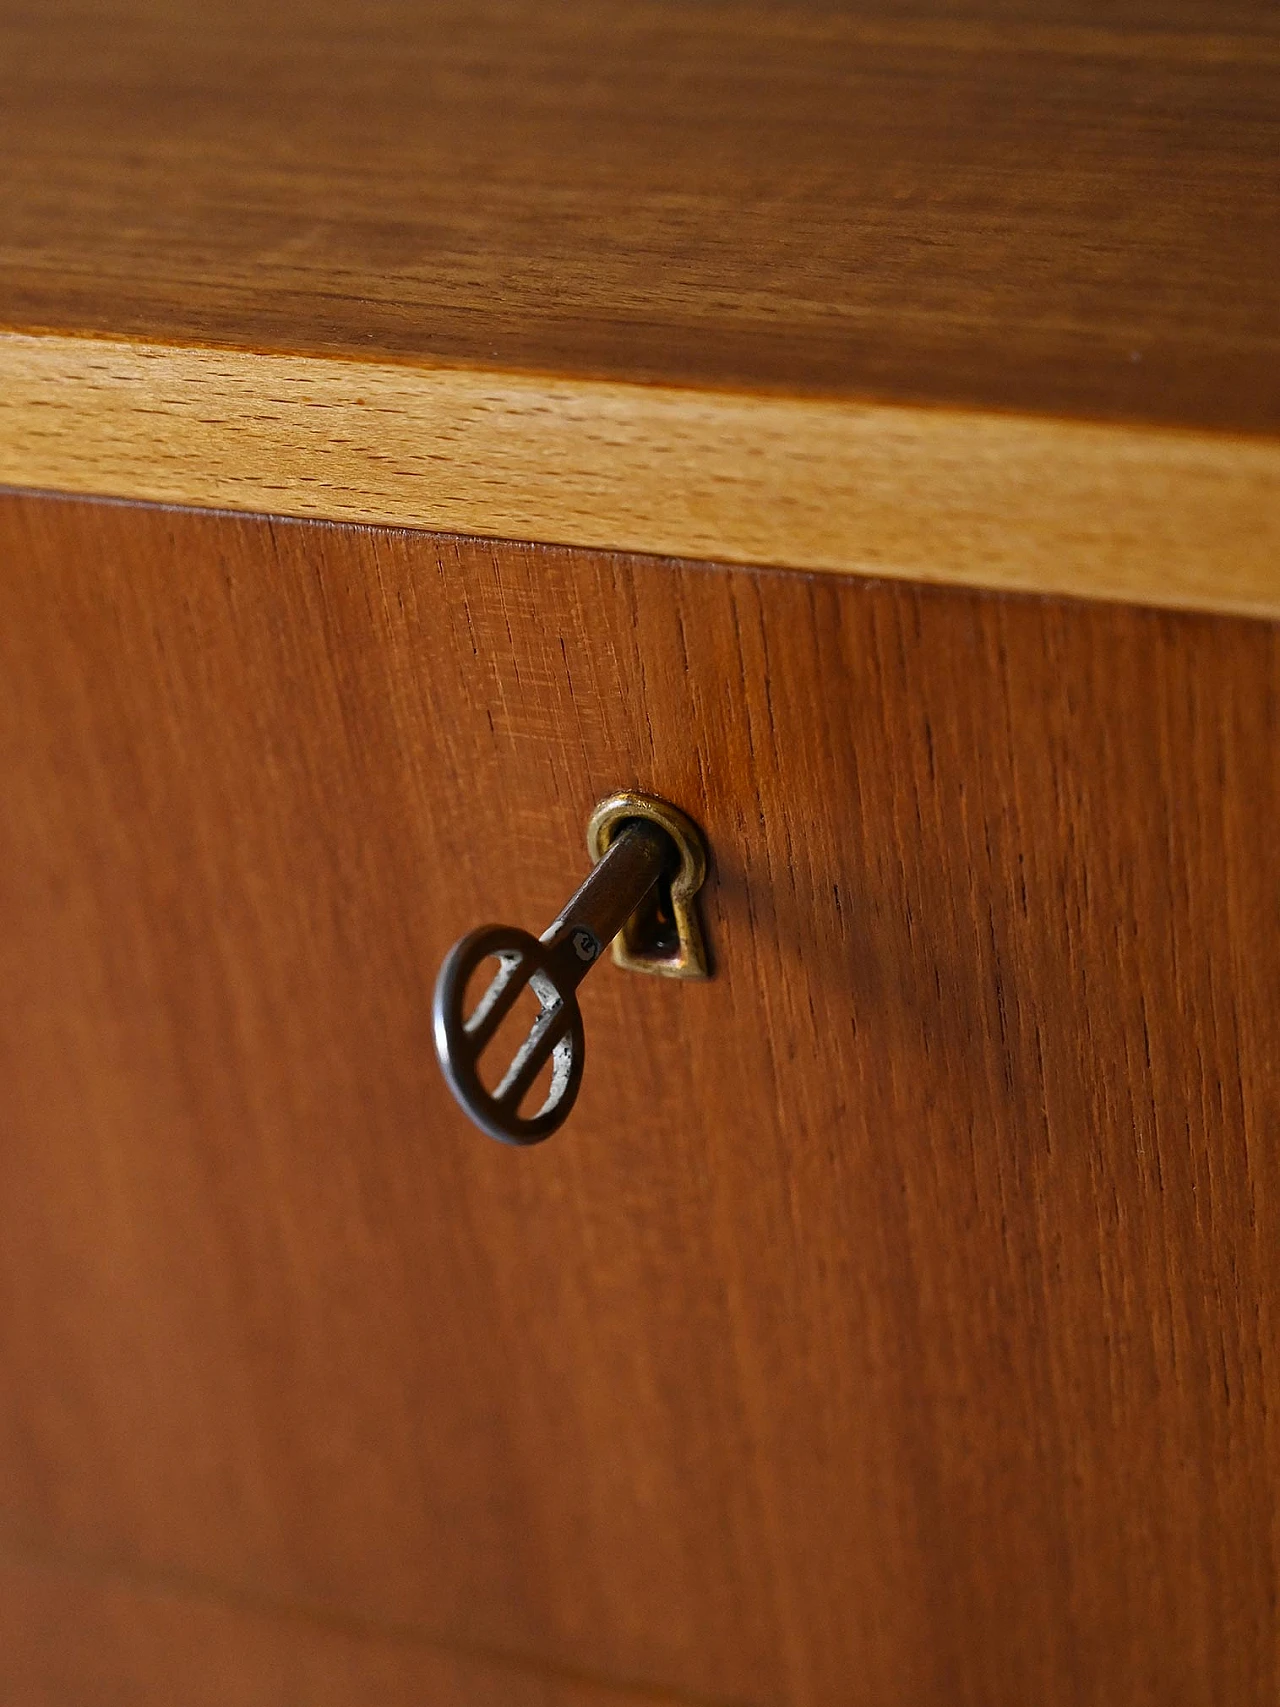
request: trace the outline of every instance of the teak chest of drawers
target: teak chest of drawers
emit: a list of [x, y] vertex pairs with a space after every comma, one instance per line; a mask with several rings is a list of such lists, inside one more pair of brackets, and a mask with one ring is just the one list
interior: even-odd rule
[[[266, 4], [125, 0], [110, 6], [0, 6], [0, 1230], [0, 1702], [20, 1704], [501, 1703], [503, 1707], [1264, 1703], [1280, 1691], [1280, 643], [1280, 22], [1257, 0], [960, 0], [913, 5]], [[570, 1124], [527, 1153], [489, 1143], [454, 1107], [431, 1052], [431, 987], [450, 942], [490, 918], [541, 928], [586, 869], [586, 817], [616, 788], [660, 794], [702, 826], [712, 861], [700, 902], [716, 976], [684, 985], [601, 968], [580, 988], [591, 1059]]]

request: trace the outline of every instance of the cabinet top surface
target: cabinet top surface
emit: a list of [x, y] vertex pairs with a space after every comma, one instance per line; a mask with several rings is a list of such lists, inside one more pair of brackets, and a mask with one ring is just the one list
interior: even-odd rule
[[181, 344], [822, 398], [920, 404], [1267, 434], [1280, 428], [1280, 12], [1263, 0], [886, 0], [852, 5], [483, 0], [210, 0], [196, 10], [169, 0], [70, 5], [11, 0], [0, 6], [0, 328]]

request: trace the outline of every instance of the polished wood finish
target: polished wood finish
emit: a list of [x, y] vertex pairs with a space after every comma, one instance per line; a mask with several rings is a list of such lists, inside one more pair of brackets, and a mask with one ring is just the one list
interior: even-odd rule
[[[199, 1578], [211, 1591], [727, 1703], [977, 1705], [1262, 1701], [1276, 1698], [1280, 1083], [1277, 1079], [1280, 634], [1265, 624], [308, 524], [10, 497], [0, 505], [0, 1540], [102, 1571]], [[585, 867], [584, 824], [595, 799], [625, 784], [666, 794], [702, 822], [715, 856], [705, 915], [719, 976], [684, 988], [602, 969], [583, 985], [588, 1071], [572, 1124], [540, 1150], [514, 1154], [479, 1137], [447, 1098], [427, 1041], [430, 983], [447, 944], [487, 917], [542, 927]]]
[[688, 1707], [668, 1696], [435, 1649], [405, 1633], [366, 1628], [354, 1621], [315, 1619], [237, 1603], [181, 1585], [137, 1582], [115, 1575], [0, 1557], [0, 1700], [10, 1707], [234, 1707], [529, 1707]]
[[928, 0], [915, 4], [682, 3], [678, 0], [374, 0], [116, 0], [110, 7], [8, 0], [0, 11], [0, 325], [371, 359], [454, 361], [487, 368], [1270, 431], [1280, 428], [1277, 327], [1280, 304], [1280, 24], [1270, 0]]
[[243, 1], [136, 0], [85, 9], [0, 3], [0, 484], [1247, 614], [1280, 617], [1280, 22], [1263, 1], [923, 0], [916, 8], [647, 0], [519, 0]]
[[1280, 617], [1280, 441], [1016, 416], [886, 407], [327, 359], [132, 345], [111, 340], [0, 335], [0, 481], [19, 487], [128, 497], [761, 563]]

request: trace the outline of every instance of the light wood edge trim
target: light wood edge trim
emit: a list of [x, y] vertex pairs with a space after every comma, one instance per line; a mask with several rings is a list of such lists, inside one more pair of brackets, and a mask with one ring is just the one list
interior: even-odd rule
[[461, 370], [161, 346], [51, 335], [0, 334], [0, 482], [9, 486], [814, 570], [1273, 617], [1280, 612], [1280, 441], [947, 410], [800, 400]]

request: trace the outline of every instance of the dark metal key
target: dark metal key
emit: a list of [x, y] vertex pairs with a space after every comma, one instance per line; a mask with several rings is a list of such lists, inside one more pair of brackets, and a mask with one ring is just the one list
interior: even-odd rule
[[[443, 1072], [457, 1100], [479, 1127], [499, 1141], [527, 1147], [548, 1138], [566, 1119], [577, 1096], [583, 1070], [584, 1033], [575, 991], [580, 982], [653, 888], [674, 850], [670, 838], [654, 825], [636, 820], [619, 831], [593, 870], [540, 940], [515, 926], [484, 926], [464, 936], [449, 953], [436, 984], [433, 1013], [435, 1045]], [[479, 1060], [526, 986], [536, 995], [541, 1008], [531, 1030], [493, 1091], [486, 1090], [479, 1077]], [[488, 957], [498, 960], [498, 971], [468, 1018], [462, 1008], [470, 977]], [[540, 1108], [526, 1117], [519, 1110], [550, 1056], [552, 1064], [550, 1092]]]

